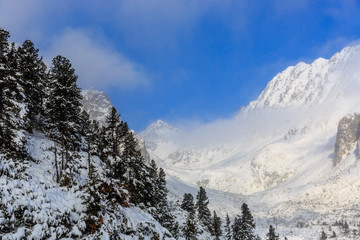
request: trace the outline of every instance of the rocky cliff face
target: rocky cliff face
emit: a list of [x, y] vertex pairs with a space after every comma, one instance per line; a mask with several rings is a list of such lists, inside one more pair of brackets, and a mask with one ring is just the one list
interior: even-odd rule
[[106, 125], [106, 118], [110, 115], [112, 107], [113, 106], [111, 102], [109, 97], [103, 92], [96, 90], [92, 89], [88, 89], [86, 90], [82, 90], [82, 98], [83, 96], [82, 102], [84, 110], [89, 114], [91, 118], [97, 120], [102, 126]]
[[[91, 118], [97, 120], [102, 126], [106, 126], [106, 118], [110, 115], [113, 105], [109, 97], [104, 92], [92, 89], [88, 89], [86, 90], [82, 90], [82, 98], [83, 96], [82, 102], [84, 110], [88, 113]], [[146, 149], [144, 140], [140, 136], [133, 132], [138, 145], [138, 149], [146, 161], [150, 161], [150, 156]]]
[[358, 158], [359, 156], [358, 148], [360, 133], [360, 114], [354, 113], [356, 114], [350, 114], [346, 116], [341, 119], [338, 125], [338, 131], [336, 136], [336, 140], [334, 156], [334, 161], [335, 165], [341, 162], [342, 158], [356, 149], [356, 154]]

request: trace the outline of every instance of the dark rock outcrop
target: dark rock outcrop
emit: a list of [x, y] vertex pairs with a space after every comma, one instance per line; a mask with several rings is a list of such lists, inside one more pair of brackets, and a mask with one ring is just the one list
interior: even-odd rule
[[[350, 114], [346, 116], [341, 119], [338, 125], [338, 131], [337, 131], [335, 148], [334, 157], [334, 165], [340, 163], [344, 156], [357, 149], [357, 145], [359, 141], [360, 133], [360, 114], [354, 113], [355, 114]], [[359, 156], [358, 150], [356, 154], [358, 158]]]

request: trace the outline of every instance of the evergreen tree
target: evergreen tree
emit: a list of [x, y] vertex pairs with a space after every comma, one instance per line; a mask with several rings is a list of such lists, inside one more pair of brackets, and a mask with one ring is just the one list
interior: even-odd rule
[[127, 135], [125, 142], [125, 147], [121, 157], [122, 159], [120, 168], [126, 171], [123, 177], [125, 182], [129, 189], [131, 193], [131, 201], [136, 204], [140, 204], [141, 203], [145, 204], [146, 200], [146, 194], [148, 190], [145, 189], [145, 181], [148, 180], [149, 173], [146, 170], [145, 164], [142, 157], [140, 153], [136, 148], [136, 142], [134, 138], [132, 133]]
[[275, 229], [271, 224], [269, 227], [269, 231], [266, 236], [268, 237], [265, 239], [270, 240], [278, 240], [280, 239], [278, 234], [276, 234]]
[[343, 226], [344, 230], [344, 231], [347, 235], [349, 232], [349, 226], [346, 220]]
[[211, 229], [211, 213], [208, 207], [209, 201], [206, 192], [204, 188], [200, 187], [199, 191], [196, 197], [197, 200], [196, 205], [197, 210], [198, 214], [198, 217], [201, 223], [203, 223], [210, 231]]
[[158, 179], [158, 168], [154, 160], [151, 160], [150, 163], [150, 168], [149, 173], [150, 171], [150, 177], [153, 179]]
[[[107, 166], [107, 170], [111, 169], [110, 162], [109, 164], [108, 157], [109, 153], [108, 148], [109, 145], [110, 147], [109, 139], [107, 138], [106, 129], [103, 125], [101, 128], [100, 126], [99, 132], [98, 139], [96, 143], [97, 155]], [[124, 168], [120, 169], [125, 172], [125, 170]]]
[[157, 201], [156, 208], [156, 216], [155, 218], [166, 228], [171, 232], [174, 236], [177, 235], [178, 229], [178, 225], [175, 220], [175, 219], [170, 210], [167, 199], [168, 190], [166, 186], [166, 176], [164, 170], [160, 168], [158, 173], [158, 177], [156, 181], [156, 190], [155, 200]]
[[242, 210], [242, 217], [241, 221], [242, 227], [242, 231], [244, 235], [244, 239], [247, 240], [253, 239], [255, 236], [253, 232], [255, 228], [255, 224], [253, 218], [253, 217], [246, 203], [243, 203], [241, 208]]
[[158, 168], [154, 160], [152, 160], [150, 161], [149, 172], [149, 176], [151, 180], [150, 182], [156, 183], [154, 186], [154, 184], [149, 188], [152, 189], [153, 189], [150, 203], [151, 207], [157, 207], [158, 202], [159, 204], [159, 200], [161, 197], [161, 192], [159, 191], [159, 187], [157, 183], [159, 177], [158, 172]]
[[240, 240], [244, 239], [244, 235], [242, 233], [242, 229], [241, 216], [237, 215], [234, 219], [234, 222], [232, 226], [232, 231], [233, 235], [232, 236], [234, 240]]
[[196, 225], [196, 222], [194, 216], [195, 215], [190, 212], [189, 211], [188, 216], [182, 231], [184, 236], [186, 240], [195, 240], [197, 239], [198, 229]]
[[19, 69], [22, 86], [24, 90], [25, 102], [27, 109], [25, 117], [25, 126], [27, 131], [31, 133], [34, 128], [38, 130], [42, 130], [43, 128], [44, 101], [45, 95], [46, 66], [38, 54], [39, 50], [35, 49], [34, 45], [30, 40], [26, 40], [18, 50], [19, 62]]
[[235, 218], [234, 223], [232, 227], [233, 233], [233, 239], [236, 240], [250, 240], [255, 238], [254, 232], [253, 232], [255, 228], [255, 224], [251, 213], [247, 205], [248, 204], [243, 203], [241, 208], [242, 210], [242, 215]]
[[86, 187], [86, 194], [83, 202], [86, 206], [86, 213], [87, 215], [85, 221], [86, 225], [85, 232], [88, 233], [92, 234], [96, 232], [100, 227], [102, 222], [100, 219], [101, 217], [99, 213], [101, 209], [101, 197], [99, 191], [99, 185], [100, 181], [95, 169], [92, 169], [92, 171], [90, 171], [88, 181]]
[[[20, 115], [21, 105], [23, 98], [21, 92], [23, 92], [18, 74], [18, 64], [16, 50], [13, 43], [10, 49], [8, 39], [10, 35], [8, 32], [1, 28], [0, 29], [0, 154], [9, 159], [17, 160], [18, 169], [24, 170], [26, 161], [30, 159], [29, 155], [27, 154], [24, 146], [25, 144], [25, 139], [21, 132], [22, 127]], [[20, 141], [15, 141], [16, 137], [20, 137]]]
[[110, 150], [112, 158], [115, 159], [116, 159], [117, 156], [120, 156], [119, 148], [120, 144], [120, 138], [118, 129], [119, 129], [121, 122], [120, 118], [120, 114], [117, 112], [116, 108], [112, 107], [112, 110], [110, 115], [108, 116], [107, 121], [107, 131], [109, 136], [108, 138], [111, 145], [111, 150]]
[[78, 166], [77, 162], [79, 158], [78, 154], [81, 144], [81, 120], [80, 116], [81, 106], [81, 92], [76, 83], [77, 77], [73, 68], [69, 60], [61, 56], [58, 56], [53, 59], [53, 64], [50, 70], [49, 79], [49, 94], [46, 106], [47, 127], [46, 132], [48, 136], [57, 144], [54, 147], [55, 150], [60, 145], [61, 161], [59, 169], [61, 170], [60, 176], [62, 185], [70, 186], [73, 182], [73, 176], [78, 171], [77, 166]]
[[168, 190], [166, 186], [166, 175], [163, 169], [161, 167], [159, 170], [158, 177], [156, 182], [157, 188], [157, 199], [158, 203], [162, 203], [163, 205], [167, 205], [167, 198]]
[[230, 219], [228, 213], [226, 216], [225, 232], [225, 239], [227, 240], [231, 240], [231, 229], [230, 225], [231, 225]]
[[181, 208], [185, 210], [194, 214], [195, 212], [194, 198], [192, 194], [189, 193], [185, 193], [183, 197], [182, 204], [181, 203]]
[[216, 212], [214, 210], [213, 214], [212, 227], [212, 235], [216, 237], [214, 238], [217, 240], [219, 240], [221, 235], [222, 235], [221, 224], [221, 218], [217, 216]]
[[327, 238], [327, 236], [325, 232], [323, 231], [322, 231], [320, 236], [320, 240], [326, 240]]
[[82, 149], [84, 151], [87, 153], [88, 167], [88, 176], [90, 177], [92, 173], [93, 169], [92, 160], [92, 156], [93, 156], [97, 155], [98, 151], [97, 146], [97, 142], [100, 141], [99, 134], [99, 125], [96, 120], [91, 120], [89, 114], [85, 111], [83, 109], [80, 115], [80, 119], [82, 120], [81, 127], [82, 125], [82, 133], [81, 133], [84, 138]]

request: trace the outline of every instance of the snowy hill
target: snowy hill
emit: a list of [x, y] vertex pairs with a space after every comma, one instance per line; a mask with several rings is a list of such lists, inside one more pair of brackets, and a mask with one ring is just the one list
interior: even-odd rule
[[[150, 155], [163, 167], [169, 175], [185, 184], [196, 186], [205, 186], [209, 190], [227, 192], [222, 196], [216, 196], [210, 200], [213, 208], [221, 211], [222, 203], [235, 206], [239, 199], [246, 200], [253, 209], [260, 225], [273, 224], [283, 228], [285, 233], [293, 232], [293, 239], [313, 239], [318, 237], [321, 226], [315, 222], [327, 221], [327, 225], [344, 218], [354, 222], [359, 211], [360, 178], [360, 163], [357, 159], [357, 151], [353, 153], [351, 149], [358, 148], [355, 143], [349, 147], [340, 164], [334, 165], [334, 151], [339, 122], [345, 115], [360, 112], [358, 93], [360, 89], [360, 45], [346, 48], [328, 60], [320, 58], [309, 64], [302, 63], [289, 67], [274, 77], [256, 100], [252, 102], [234, 118], [212, 122], [188, 131], [177, 130], [160, 120], [140, 134], [144, 139]], [[298, 224], [307, 226], [307, 230], [296, 229]], [[239, 194], [237, 198], [226, 194]], [[347, 236], [342, 239], [353, 239]]]

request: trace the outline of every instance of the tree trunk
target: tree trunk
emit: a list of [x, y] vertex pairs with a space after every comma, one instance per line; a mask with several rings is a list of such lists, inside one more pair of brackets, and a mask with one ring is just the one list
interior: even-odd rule
[[55, 164], [56, 177], [56, 181], [58, 184], [60, 179], [59, 178], [58, 160], [57, 162], [57, 149], [55, 145], [54, 144], [54, 148]]

